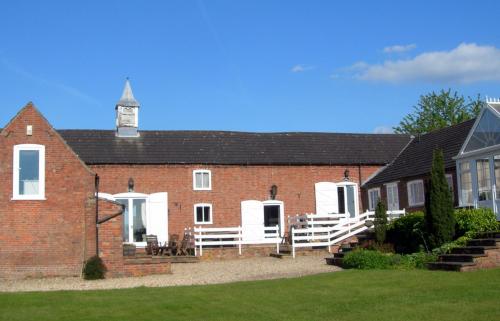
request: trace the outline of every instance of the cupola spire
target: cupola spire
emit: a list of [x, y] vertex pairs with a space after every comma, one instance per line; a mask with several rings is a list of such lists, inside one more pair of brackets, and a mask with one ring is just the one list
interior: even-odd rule
[[121, 98], [117, 103], [115, 108], [116, 112], [116, 132], [117, 136], [122, 137], [139, 137], [138, 126], [138, 115], [140, 103], [134, 98], [129, 79], [127, 77]]

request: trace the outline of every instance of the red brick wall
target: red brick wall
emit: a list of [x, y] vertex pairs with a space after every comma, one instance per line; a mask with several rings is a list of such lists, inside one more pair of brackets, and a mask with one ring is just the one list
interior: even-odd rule
[[[197, 203], [211, 203], [213, 207], [213, 226], [237, 226], [241, 224], [241, 200], [268, 200], [270, 187], [274, 184], [278, 186], [278, 193], [275, 199], [284, 201], [285, 220], [288, 215], [315, 213], [315, 199], [314, 184], [321, 181], [339, 182], [343, 180], [345, 168], [349, 168], [351, 180], [359, 184], [359, 168], [355, 166], [217, 166], [191, 165], [101, 165], [91, 167], [100, 177], [100, 192], [113, 194], [126, 192], [129, 178], [133, 178], [135, 183], [135, 192], [148, 194], [159, 192], [168, 192], [169, 202], [169, 233], [182, 234], [184, 228], [194, 226], [194, 214], [193, 206]], [[210, 169], [212, 174], [212, 191], [194, 191], [192, 183], [194, 169]], [[361, 166], [361, 182], [378, 170], [380, 166]]]
[[[94, 184], [94, 175], [79, 159], [64, 142], [48, 123], [32, 105], [27, 105], [3, 130], [0, 136], [0, 195], [0, 277], [52, 276], [57, 275], [80, 275], [83, 261], [93, 254], [92, 237], [94, 230], [91, 226], [95, 211], [93, 202]], [[45, 146], [45, 192], [46, 200], [12, 200], [13, 194], [12, 186], [13, 146], [19, 144], [40, 144]], [[26, 136], [26, 125], [33, 125], [33, 136]]]

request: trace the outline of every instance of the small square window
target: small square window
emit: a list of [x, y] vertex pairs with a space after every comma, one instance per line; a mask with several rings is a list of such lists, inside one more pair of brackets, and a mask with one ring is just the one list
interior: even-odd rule
[[194, 171], [193, 172], [193, 189], [196, 190], [211, 190], [211, 171], [207, 170], [196, 170]]
[[194, 207], [194, 214], [195, 224], [212, 224], [212, 205], [210, 204], [195, 204]]
[[13, 200], [42, 200], [45, 196], [45, 147], [41, 145], [24, 144], [14, 146], [13, 165]]

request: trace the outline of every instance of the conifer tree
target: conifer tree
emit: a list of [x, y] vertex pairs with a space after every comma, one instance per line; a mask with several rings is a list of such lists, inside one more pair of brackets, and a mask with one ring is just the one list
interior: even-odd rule
[[386, 207], [383, 202], [379, 200], [376, 207], [375, 211], [374, 226], [376, 240], [378, 244], [382, 244], [385, 241], [386, 237], [387, 225], [388, 221], [387, 216]]
[[425, 217], [425, 221], [430, 243], [432, 247], [438, 247], [447, 242], [452, 241], [455, 233], [455, 222], [453, 214], [454, 209], [451, 191], [449, 187], [445, 175], [443, 151], [439, 149], [434, 151], [433, 156], [433, 160], [429, 190], [428, 201], [426, 205]]

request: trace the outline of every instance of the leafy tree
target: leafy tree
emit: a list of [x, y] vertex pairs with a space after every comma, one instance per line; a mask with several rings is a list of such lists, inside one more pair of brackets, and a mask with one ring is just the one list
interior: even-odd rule
[[428, 199], [426, 206], [425, 217], [425, 221], [430, 243], [432, 247], [438, 247], [447, 242], [452, 241], [455, 234], [455, 224], [453, 203], [451, 191], [447, 183], [444, 166], [444, 159], [442, 150], [438, 149], [434, 151]]
[[395, 133], [416, 134], [421, 134], [452, 125], [457, 124], [477, 116], [484, 103], [479, 94], [475, 100], [470, 97], [465, 98], [456, 92], [451, 93], [451, 89], [446, 90], [442, 90], [438, 93], [434, 92], [421, 96], [419, 101], [413, 112], [405, 116], [398, 126], [393, 128]]
[[382, 244], [385, 241], [386, 237], [388, 219], [387, 218], [386, 205], [385, 207], [384, 203], [379, 200], [376, 207], [375, 212], [374, 224], [374, 228], [376, 240], [378, 244]]

